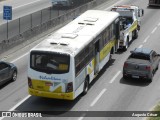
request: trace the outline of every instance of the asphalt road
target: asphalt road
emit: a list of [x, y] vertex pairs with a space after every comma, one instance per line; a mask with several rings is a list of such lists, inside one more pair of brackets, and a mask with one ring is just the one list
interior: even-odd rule
[[[42, 98], [32, 96], [28, 96], [27, 87], [27, 71], [28, 53], [29, 49], [38, 44], [36, 42], [13, 54], [9, 56], [7, 60], [16, 64], [19, 70], [18, 77], [17, 81], [7, 84], [1, 87], [0, 94], [0, 110], [8, 110], [12, 111], [16, 110], [21, 111], [58, 111], [56, 110], [65, 111], [147, 111], [151, 110], [156, 103], [160, 100], [160, 86], [159, 88], [160, 80], [160, 70], [157, 71], [153, 79], [153, 83], [147, 83], [143, 81], [135, 80], [124, 80], [122, 77], [122, 67], [124, 62], [130, 53], [129, 51], [137, 47], [145, 47], [153, 49], [160, 53], [160, 46], [159, 41], [160, 37], [159, 33], [160, 29], [160, 19], [159, 15], [160, 11], [160, 8], [151, 8], [147, 7], [148, 1], [144, 0], [122, 0], [117, 3], [120, 4], [132, 4], [137, 5], [144, 9], [145, 11], [144, 17], [142, 19], [142, 26], [139, 35], [138, 39], [134, 40], [126, 52], [119, 52], [113, 56], [112, 60], [107, 64], [92, 83], [88, 92], [84, 97], [80, 96], [74, 101], [67, 101]], [[142, 120], [145, 118], [127, 117], [94, 117], [96, 118], [88, 117], [82, 117], [86, 115], [84, 114], [80, 117], [57, 117], [63, 114], [63, 113], [56, 115], [53, 117], [41, 118], [49, 120], [52, 119], [58, 120], [56, 119], [64, 120], [62, 119], [71, 120], [93, 120], [91, 119], [98, 120]], [[118, 0], [112, 0], [95, 9], [106, 9], [110, 6], [114, 4]], [[40, 41], [44, 38], [42, 38], [38, 41]], [[37, 118], [33, 118], [34, 120]]]

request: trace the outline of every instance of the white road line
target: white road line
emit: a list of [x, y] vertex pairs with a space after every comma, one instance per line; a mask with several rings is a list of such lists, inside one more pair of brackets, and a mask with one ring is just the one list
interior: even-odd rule
[[18, 58], [10, 62], [13, 63], [22, 58], [28, 54], [30, 53], [28, 52]]
[[152, 35], [157, 29], [157, 27], [155, 27], [151, 33]]
[[83, 120], [84, 117], [81, 117], [77, 120]]
[[[42, 0], [38, 0], [33, 2], [32, 2], [22, 5], [21, 5], [17, 7], [12, 8], [13, 10], [18, 8], [23, 7], [27, 5], [29, 5], [40, 1]], [[0, 12], [1, 15], [3, 12]]]
[[144, 46], [142, 45], [141, 45], [137, 48], [142, 48]]
[[[14, 110], [25, 101], [32, 95], [29, 95], [23, 99], [10, 109], [7, 111], [13, 111]], [[22, 58], [28, 54], [30, 53], [27, 53], [23, 55], [16, 59], [10, 62], [13, 63], [17, 61]], [[0, 120], [4, 119], [6, 117], [0, 117]]]
[[121, 72], [122, 71], [118, 71], [115, 76], [111, 79], [109, 83], [113, 83], [114, 81], [118, 76]]
[[[82, 120], [84, 118], [86, 114], [84, 114], [86, 113], [82, 114], [81, 118], [80, 116], [78, 120]], [[90, 110], [85, 110], [88, 111]]]
[[146, 43], [148, 40], [150, 36], [147, 36], [145, 40], [144, 39], [143, 43]]
[[[14, 110], [25, 101], [32, 95], [29, 95], [23, 99], [18, 103], [10, 109], [7, 111], [13, 111]], [[0, 120], [4, 119], [6, 117], [0, 117]]]
[[158, 25], [159, 27], [160, 25], [160, 21]]
[[91, 104], [90, 107], [94, 106], [96, 103], [105, 92], [107, 89], [103, 89], [100, 93]]
[[21, 104], [25, 101], [30, 97], [32, 96], [30, 95], [29, 95], [23, 99], [18, 103], [9, 110], [9, 111], [13, 111], [14, 110]]
[[103, 10], [107, 10], [110, 9], [114, 6], [116, 6], [116, 5], [121, 3], [123, 0], [121, 0], [115, 3], [109, 7]]

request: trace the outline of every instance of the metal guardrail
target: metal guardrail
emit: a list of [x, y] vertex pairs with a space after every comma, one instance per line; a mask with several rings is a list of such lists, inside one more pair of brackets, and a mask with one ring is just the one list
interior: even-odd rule
[[9, 22], [8, 25], [8, 31], [6, 26], [6, 24], [1, 25], [0, 28], [0, 53], [2, 53], [7, 50], [39, 34], [54, 27], [63, 23], [66, 21], [74, 19], [76, 17], [82, 13], [89, 9], [91, 9], [101, 4], [107, 0], [94, 0], [90, 2], [75, 9], [69, 10], [68, 10], [63, 14], [60, 15], [59, 11], [60, 10], [56, 11], [51, 8], [52, 7], [44, 9], [31, 14]]

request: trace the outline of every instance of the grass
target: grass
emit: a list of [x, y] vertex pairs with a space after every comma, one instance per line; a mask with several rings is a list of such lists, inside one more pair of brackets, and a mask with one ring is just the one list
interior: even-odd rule
[[[152, 111], [160, 111], [160, 101], [154, 108]], [[160, 120], [160, 117], [149, 117], [145, 120]]]

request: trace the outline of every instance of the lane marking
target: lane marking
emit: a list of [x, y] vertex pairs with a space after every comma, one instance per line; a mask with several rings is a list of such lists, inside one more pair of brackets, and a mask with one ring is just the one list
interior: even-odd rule
[[22, 58], [28, 54], [30, 53], [28, 52], [24, 54], [16, 59], [10, 62], [13, 63], [17, 61]]
[[103, 9], [106, 10], [113, 8], [112, 7], [117, 5], [118, 4], [119, 4], [123, 1], [125, 0], [121, 0], [117, 2], [108, 7], [109, 8]]
[[91, 104], [90, 107], [93, 107], [100, 98], [105, 92], [107, 89], [103, 89], [100, 93], [94, 100]]
[[[82, 120], [86, 115], [86, 113], [84, 113], [85, 114], [82, 114], [81, 118], [80, 116], [78, 120]], [[88, 110], [87, 110], [85, 111], [90, 111]]]
[[81, 117], [77, 120], [83, 120], [84, 117]]
[[[22, 7], [35, 3], [40, 1], [42, 0], [37, 0], [33, 2], [32, 2], [22, 5], [12, 8], [12, 10]], [[0, 14], [4, 13], [2, 12], [4, 11], [0, 12]]]
[[157, 29], [157, 27], [155, 27], [151, 33], [152, 35]]
[[13, 111], [14, 110], [25, 101], [30, 97], [32, 96], [30, 95], [29, 95], [23, 99], [18, 103], [10, 109], [9, 110], [9, 111]]
[[[18, 103], [10, 109], [7, 111], [13, 111], [14, 110], [25, 101], [30, 97], [32, 96], [30, 95], [29, 95], [23, 99]], [[6, 117], [0, 117], [0, 120], [4, 119]]]
[[137, 48], [142, 48], [144, 46], [142, 45], [141, 45]]
[[148, 37], [142, 42], [145, 43], [148, 41], [148, 40], [150, 36], [146, 36]]
[[158, 25], [159, 27], [160, 25], [160, 21]]
[[111, 79], [109, 83], [113, 83], [115, 81], [113, 80], [117, 80], [116, 79], [119, 75], [121, 72], [122, 71], [118, 71], [115, 76]]

